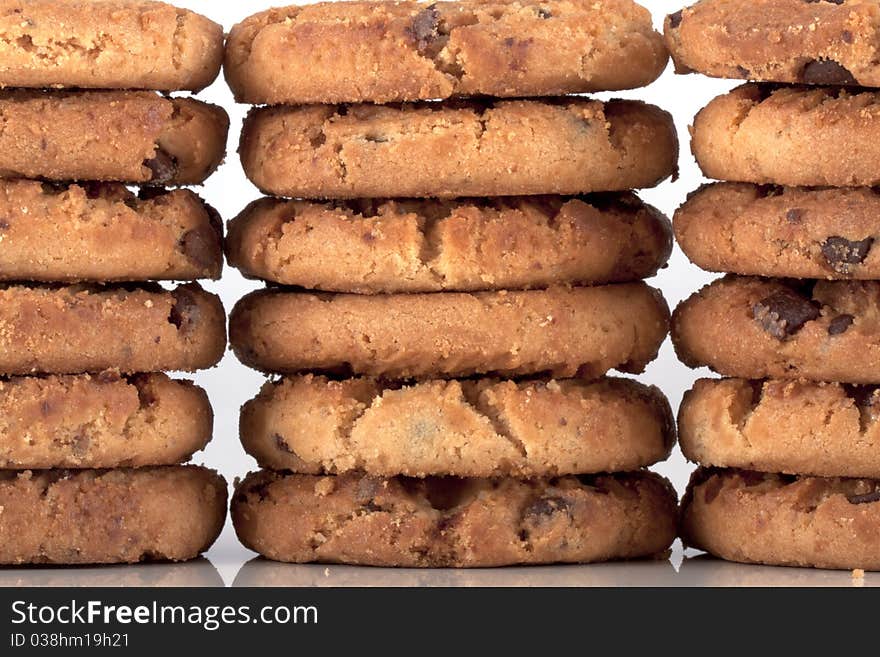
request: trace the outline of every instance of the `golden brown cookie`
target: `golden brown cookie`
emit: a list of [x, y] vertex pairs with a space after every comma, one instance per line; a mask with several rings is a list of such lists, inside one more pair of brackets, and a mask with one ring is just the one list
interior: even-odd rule
[[808, 566], [822, 568], [880, 570], [880, 543], [876, 540], [880, 526], [880, 481], [867, 479], [799, 477], [734, 470], [701, 469], [694, 473], [682, 503], [681, 535], [684, 544], [732, 561], [788, 566]]
[[169, 465], [187, 461], [191, 455], [205, 446], [212, 436], [213, 414], [206, 392], [188, 381], [174, 380], [160, 373], [122, 377], [117, 373], [109, 371], [95, 375], [13, 377], [0, 381], [0, 469], [11, 469], [143, 467], [150, 465]]
[[229, 262], [247, 276], [310, 289], [339, 292], [376, 293], [526, 289], [561, 284], [588, 284], [631, 281], [653, 276], [668, 259], [672, 247], [670, 223], [663, 215], [631, 194], [571, 198], [550, 196], [501, 199], [472, 199], [450, 202], [423, 200], [318, 203], [262, 199], [251, 204], [229, 224], [227, 251]]
[[813, 189], [754, 185], [738, 183], [718, 183], [705, 186], [694, 192], [675, 214], [674, 225], [676, 237], [682, 249], [695, 264], [706, 270], [775, 277], [845, 279], [880, 279], [880, 248], [873, 248], [880, 236], [880, 194], [872, 188]]
[[434, 478], [416, 480], [404, 478], [381, 479], [358, 474], [327, 477], [266, 472], [251, 473], [237, 488], [230, 513], [239, 538], [248, 547], [271, 559], [292, 562], [318, 562], [384, 566], [425, 567], [482, 567], [521, 564], [590, 562], [664, 555], [675, 537], [676, 495], [667, 480], [648, 472], [539, 480]]
[[722, 375], [753, 379], [776, 378], [857, 383], [880, 383], [880, 281], [790, 281], [729, 276], [710, 284], [681, 304], [673, 314], [672, 337], [679, 358], [690, 367], [708, 366]]
[[752, 381], [741, 379], [701, 379], [685, 394], [679, 413], [679, 427], [682, 451], [690, 460], [706, 466], [734, 467], [761, 471], [812, 475], [880, 478], [880, 426], [877, 422], [880, 405], [880, 390], [874, 387], [851, 386], [842, 384], [784, 380]]
[[668, 307], [659, 292], [642, 283], [519, 292], [422, 294], [375, 296], [314, 294], [273, 290], [258, 291], [243, 298], [233, 309], [230, 321], [231, 344], [238, 358], [247, 365], [268, 372], [295, 373], [306, 369], [398, 378], [468, 376], [474, 374], [513, 376], [547, 373], [554, 377], [598, 377], [611, 368], [638, 373], [654, 358], [668, 331]]
[[222, 223], [214, 210], [188, 189], [171, 191], [144, 189], [139, 198], [118, 183], [50, 184], [27, 180], [0, 180], [0, 280], [26, 280], [46, 282], [169, 280], [193, 280], [201, 278], [219, 278], [222, 267]]
[[600, 191], [617, 191], [654, 186], [675, 172], [678, 152], [677, 136], [669, 114], [653, 106], [633, 101], [610, 101], [606, 103], [583, 98], [429, 103], [401, 106], [352, 105], [257, 108], [245, 120], [239, 151], [246, 174], [266, 194], [307, 198], [441, 197], [576, 194]]
[[204, 291], [197, 284], [188, 284], [167, 292], [156, 285], [105, 287], [80, 285], [74, 286], [31, 286], [23, 284], [0, 285], [0, 375], [96, 372], [116, 368], [125, 373], [166, 370], [192, 371], [213, 366], [221, 359], [225, 348], [225, 315], [219, 298]]
[[108, 91], [57, 92], [11, 90], [0, 92], [0, 123], [5, 127], [0, 134], [0, 178], [43, 178], [55, 180], [93, 180], [172, 185], [201, 184], [219, 165], [224, 158], [229, 119], [222, 108], [187, 98], [167, 98], [151, 92]]
[[0, 564], [59, 564], [130, 563], [159, 560], [181, 561], [191, 559], [208, 549], [220, 533], [226, 514], [226, 481], [214, 471], [195, 466], [167, 466], [137, 469], [25, 472], [0, 472]]
[[244, 448], [264, 467], [310, 474], [336, 474], [357, 470], [380, 476], [455, 475], [465, 477], [535, 477], [636, 470], [667, 458], [676, 437], [669, 403], [659, 390], [627, 379], [525, 381], [521, 382], [487, 379], [452, 381], [437, 380], [400, 386], [365, 378], [337, 381], [305, 374], [266, 383], [258, 396], [242, 408], [240, 431]]
[[56, 87], [150, 89], [166, 91], [185, 90], [197, 91], [209, 85], [219, 74], [223, 52], [223, 30], [221, 26], [196, 13], [160, 2], [104, 0], [0, 0], [0, 87]]
[[880, 184], [880, 171], [876, 164], [880, 157], [880, 91], [834, 87], [775, 87], [767, 85], [747, 84], [713, 100], [697, 115], [692, 130], [692, 148], [700, 167], [707, 177], [723, 180], [796, 186], [871, 186]]
[[632, 88], [650, 84], [662, 73], [668, 58], [661, 36], [653, 30], [650, 12], [630, 0], [529, 0], [519, 3], [472, 0], [436, 3], [408, 1], [392, 3], [374, 1], [327, 3], [271, 9], [251, 16], [232, 28], [227, 44], [225, 75], [239, 102], [255, 104], [283, 104], [410, 101], [484, 95], [500, 97], [545, 96]]
[[698, 72], [715, 77], [789, 83], [880, 86], [880, 68], [875, 51], [880, 32], [875, 2], [858, 0], [702, 0], [667, 17], [665, 23], [665, 38], [678, 72]]

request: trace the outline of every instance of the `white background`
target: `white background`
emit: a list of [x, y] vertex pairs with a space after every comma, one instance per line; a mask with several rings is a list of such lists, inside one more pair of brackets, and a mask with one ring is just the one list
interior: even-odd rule
[[[644, 99], [674, 114], [681, 143], [680, 178], [674, 183], [667, 181], [656, 189], [641, 192], [641, 197], [671, 217], [673, 211], [703, 179], [690, 154], [688, 128], [697, 111], [712, 98], [739, 84], [695, 75], [674, 76], [671, 64], [659, 81], [645, 89], [611, 94], [599, 94], [600, 98], [619, 97]], [[195, 380], [207, 389], [215, 410], [215, 437], [205, 452], [193, 459], [217, 469], [231, 481], [255, 468], [255, 462], [241, 448], [237, 434], [238, 414], [241, 404], [255, 395], [264, 377], [242, 366], [230, 352], [218, 367], [194, 376]], [[227, 219], [232, 218], [249, 202], [261, 195], [244, 177], [236, 152], [241, 121], [248, 108], [236, 105], [221, 75], [217, 82], [197, 97], [223, 106], [230, 113], [231, 123], [227, 161], [199, 192]], [[714, 277], [690, 264], [676, 246], [670, 266], [649, 282], [662, 290], [671, 307]], [[667, 339], [657, 361], [651, 364], [641, 380], [657, 385], [665, 392], [676, 409], [682, 395], [698, 374], [678, 362]], [[222, 24], [228, 33], [232, 25], [253, 13], [267, 8], [266, 0], [241, 0], [237, 2], [219, 2], [206, 0], [169, 0], [175, 4], [195, 10]], [[208, 556], [228, 583], [232, 581], [241, 563], [255, 555], [239, 545], [228, 523], [223, 534]], [[221, 282], [207, 282], [205, 287], [220, 294], [228, 311], [237, 299], [260, 284], [242, 279], [236, 270], [226, 267]], [[687, 463], [676, 448], [670, 460], [654, 468], [670, 478], [681, 493], [693, 466]], [[642, 0], [642, 4], [650, 9], [660, 31], [664, 16], [682, 7], [680, 0]]]

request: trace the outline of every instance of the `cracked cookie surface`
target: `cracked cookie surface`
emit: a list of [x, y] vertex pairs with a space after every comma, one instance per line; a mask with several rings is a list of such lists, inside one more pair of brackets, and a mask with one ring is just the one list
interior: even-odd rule
[[728, 276], [710, 284], [679, 305], [672, 319], [672, 340], [679, 358], [690, 367], [708, 366], [722, 375], [753, 379], [776, 378], [880, 384], [880, 281], [804, 281]]
[[521, 382], [487, 379], [457, 381], [430, 381], [407, 385], [392, 385], [372, 379], [331, 380], [320, 376], [304, 375], [266, 383], [258, 396], [243, 406], [240, 429], [242, 444], [262, 467], [311, 474], [337, 474], [357, 470], [380, 476], [406, 475], [410, 476], [449, 475], [468, 477], [514, 476], [519, 478], [636, 470], [667, 458], [675, 439], [671, 408], [660, 390], [626, 379], [525, 381]]
[[293, 373], [304, 371], [338, 372], [398, 378], [448, 377], [488, 374], [508, 377], [542, 373], [557, 377], [599, 377], [611, 368], [638, 373], [654, 358], [668, 331], [668, 308], [660, 293], [641, 282], [606, 286], [514, 292], [418, 294], [374, 296], [321, 294], [268, 290], [252, 293], [237, 303], [230, 317], [230, 339], [234, 352], [244, 364], [268, 372]]
[[877, 421], [880, 409], [880, 391], [875, 387], [787, 380], [751, 381], [740, 379], [701, 379], [685, 394], [679, 413], [679, 425], [681, 448], [687, 458], [702, 465], [796, 474], [880, 478], [880, 425]]
[[877, 1], [851, 0], [703, 0], [667, 17], [665, 23], [665, 38], [678, 72], [685, 73], [694, 71], [714, 77], [800, 84], [845, 84], [880, 87], [880, 66], [877, 59], [876, 45], [880, 34], [880, 15]]
[[794, 186], [827, 186], [836, 187], [880, 185], [880, 171], [875, 164], [880, 158], [880, 91], [834, 87], [783, 87], [747, 83], [713, 100], [696, 116], [692, 130], [692, 149], [700, 167], [707, 177], [721, 180]]
[[706, 551], [723, 559], [747, 563], [840, 569], [880, 570], [880, 544], [876, 541], [880, 525], [880, 481], [868, 479], [829, 478], [764, 474], [749, 471], [700, 468], [694, 473], [682, 502], [681, 534], [684, 545]]
[[[248, 276], [309, 289], [337, 292], [380, 293], [522, 289], [560, 285], [633, 281], [651, 276], [667, 261], [672, 248], [670, 223], [663, 215], [631, 194], [577, 198], [543, 197], [461, 200], [452, 202], [421, 200], [316, 203], [263, 199], [248, 206], [229, 226], [227, 249], [229, 262]], [[323, 256], [329, 248], [334, 254], [332, 261]]]
[[0, 93], [0, 178], [41, 178], [53, 180], [89, 180], [166, 185], [200, 184], [218, 167], [224, 158], [229, 119], [223, 108], [187, 98], [167, 98], [151, 92], [107, 91], [53, 91], [7, 90]]
[[144, 189], [138, 198], [119, 183], [54, 184], [25, 180], [0, 180], [0, 280], [25, 280], [45, 282], [168, 280], [188, 280], [219, 277], [222, 267], [222, 223], [214, 210], [189, 190]]
[[197, 284], [187, 284], [167, 292], [155, 284], [132, 286], [45, 286], [10, 284], [0, 286], [0, 375], [19, 375], [41, 373], [73, 374], [117, 368], [124, 373], [170, 370], [192, 371], [213, 366], [221, 359], [226, 345], [225, 315], [219, 298], [204, 291]]
[[664, 555], [675, 537], [676, 496], [668, 481], [649, 472], [536, 480], [431, 478], [415, 480], [399, 477], [384, 479], [355, 474], [330, 477], [263, 472], [249, 474], [237, 487], [230, 510], [238, 537], [246, 546], [273, 560], [293, 562], [318, 562], [411, 567], [484, 567], [519, 564], [580, 563]]
[[542, 194], [574, 194], [651, 187], [677, 172], [678, 142], [671, 116], [657, 107], [634, 101], [599, 101], [571, 98], [513, 101], [461, 101], [384, 106], [375, 105], [274, 107], [253, 109], [244, 123], [239, 152], [246, 175], [266, 194], [302, 198], [338, 198], [502, 196]]
[[674, 227], [677, 240], [688, 257], [701, 268], [710, 271], [775, 277], [880, 280], [880, 227], [876, 221], [880, 211], [880, 194], [873, 188], [812, 189], [729, 183], [718, 183], [700, 188], [675, 212]]
[[142, 374], [123, 377], [112, 370], [95, 375], [0, 378], [0, 469], [87, 468], [136, 467], [181, 463], [205, 446], [211, 437], [213, 414], [206, 392], [188, 381], [174, 380], [161, 373]]
[[249, 17], [231, 29], [226, 52], [225, 75], [239, 102], [258, 104], [282, 104], [415, 101], [479, 95], [502, 97], [546, 96], [633, 88], [649, 84], [661, 74], [668, 59], [661, 37], [653, 29], [650, 12], [630, 0], [550, 0], [509, 3], [465, 0], [458, 2], [364, 2], [324, 3], [273, 9]]
[[8, 565], [23, 564], [70, 564], [131, 563], [160, 560], [180, 561], [195, 558], [217, 539], [226, 517], [226, 481], [214, 471], [195, 466], [167, 466], [154, 468], [73, 471], [67, 470], [0, 472], [0, 563]]
[[185, 90], [197, 91], [209, 85], [219, 74], [223, 52], [223, 30], [221, 26], [196, 13], [160, 2], [103, 0], [0, 0], [0, 87], [55, 88], [59, 87], [141, 89], [168, 91]]

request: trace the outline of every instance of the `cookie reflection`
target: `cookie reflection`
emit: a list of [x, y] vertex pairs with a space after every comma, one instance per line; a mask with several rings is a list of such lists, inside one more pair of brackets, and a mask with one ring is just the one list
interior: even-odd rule
[[604, 563], [600, 564], [517, 567], [485, 569], [391, 569], [335, 565], [278, 563], [258, 557], [245, 563], [239, 571], [233, 583], [235, 587], [502, 587], [615, 587], [638, 586], [661, 587], [677, 585], [677, 575], [669, 560]]
[[180, 563], [147, 563], [131, 565], [122, 565], [67, 567], [63, 566], [15, 567], [0, 567], [0, 587], [180, 587], [223, 587], [224, 583], [220, 575], [212, 563], [203, 556], [192, 561]]
[[865, 573], [863, 578], [855, 578], [850, 570], [827, 570], [808, 568], [782, 567], [734, 563], [721, 560], [704, 554], [683, 559], [679, 572], [684, 585], [698, 587], [862, 587], [880, 587], [880, 573]]

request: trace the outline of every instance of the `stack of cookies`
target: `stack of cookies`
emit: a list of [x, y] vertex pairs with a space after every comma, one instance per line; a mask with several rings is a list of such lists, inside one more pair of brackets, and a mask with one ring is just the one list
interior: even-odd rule
[[644, 103], [557, 95], [641, 86], [657, 78], [668, 57], [647, 11], [630, 1], [558, 0], [510, 2], [339, 2], [271, 10], [248, 18], [232, 30], [227, 44], [226, 75], [239, 101], [273, 105], [253, 110], [245, 123], [240, 150], [245, 173], [264, 192], [276, 196], [253, 203], [229, 225], [228, 258], [242, 272], [272, 285], [239, 301], [230, 318], [231, 343], [242, 363], [282, 377], [271, 380], [241, 412], [241, 441], [264, 469], [238, 484], [231, 512], [242, 543], [272, 559], [398, 566], [491, 566], [518, 563], [583, 562], [661, 554], [670, 546], [675, 531], [675, 495], [667, 481], [642, 469], [667, 457], [675, 436], [668, 403], [659, 391], [629, 379], [603, 378], [609, 369], [640, 373], [668, 334], [668, 308], [659, 293], [638, 280], [653, 275], [669, 256], [671, 236], [666, 219], [626, 190], [656, 185], [675, 171], [678, 144], [670, 115]]
[[[150, 91], [197, 90], [209, 84], [219, 72], [223, 41], [221, 27], [198, 15], [156, 2], [30, 0], [0, 3], [0, 186], [0, 466], [0, 563], [97, 563], [194, 558], [217, 538], [225, 516], [225, 481], [210, 469], [180, 465], [211, 438], [212, 411], [204, 391], [188, 382], [169, 378], [162, 370], [194, 370], [215, 365], [225, 350], [225, 320], [220, 300], [193, 283], [168, 290], [151, 281], [217, 278], [221, 270], [221, 229], [217, 215], [192, 192], [160, 187], [201, 183], [222, 161], [229, 121], [223, 110], [188, 98], [173, 98]], [[145, 185], [137, 196], [124, 185]]]
[[878, 38], [877, 3], [849, 0], [706, 0], [667, 18], [666, 37], [679, 70], [756, 80], [712, 101], [694, 120], [693, 151], [706, 176], [726, 181], [699, 188], [676, 214], [674, 230], [685, 253], [703, 269], [729, 273], [680, 305], [673, 320], [673, 336], [679, 355], [688, 366], [707, 366], [728, 378], [699, 380], [685, 398], [679, 416], [684, 454], [702, 466], [693, 477], [682, 510], [685, 543], [734, 561], [836, 568], [880, 569], [880, 391], [880, 220], [880, 92], [864, 88], [880, 86], [880, 68], [874, 55]]

